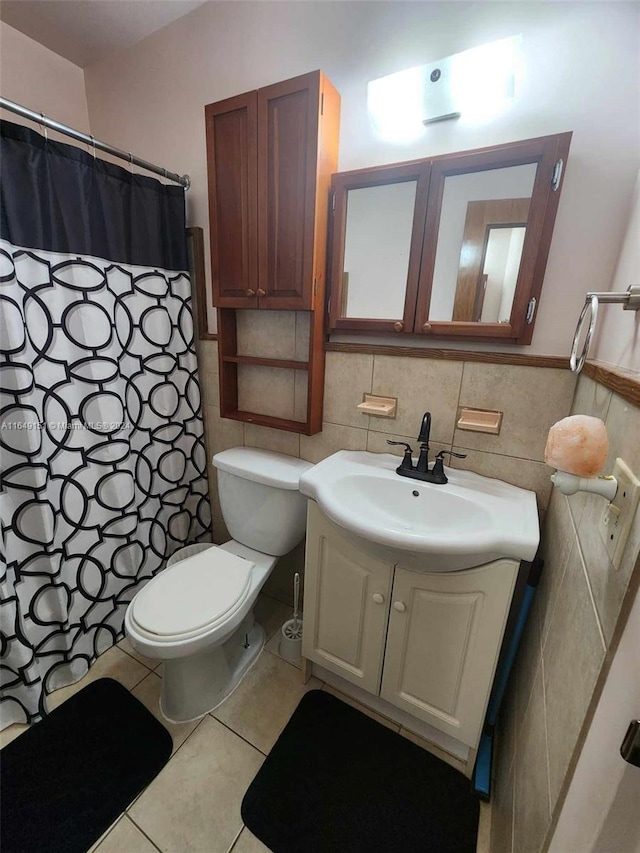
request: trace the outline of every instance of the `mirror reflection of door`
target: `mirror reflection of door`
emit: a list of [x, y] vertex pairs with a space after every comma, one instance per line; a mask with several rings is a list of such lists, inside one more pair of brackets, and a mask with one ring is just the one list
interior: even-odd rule
[[530, 202], [529, 198], [470, 201], [467, 207], [452, 316], [453, 321], [509, 323], [526, 230]]

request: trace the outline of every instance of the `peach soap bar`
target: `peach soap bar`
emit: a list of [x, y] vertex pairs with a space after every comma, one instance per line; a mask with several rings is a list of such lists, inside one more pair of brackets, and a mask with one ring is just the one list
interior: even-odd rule
[[602, 420], [586, 415], [573, 415], [560, 420], [550, 428], [545, 450], [545, 463], [556, 469], [582, 477], [592, 477], [598, 475], [603, 469], [606, 462], [609, 446], [606, 428]]

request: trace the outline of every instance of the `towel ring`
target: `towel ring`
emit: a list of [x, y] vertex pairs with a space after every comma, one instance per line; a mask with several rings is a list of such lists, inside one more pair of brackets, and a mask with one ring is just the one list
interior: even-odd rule
[[[570, 359], [570, 363], [571, 371], [577, 374], [581, 372], [589, 351], [590, 345], [596, 326], [598, 311], [598, 296], [595, 294], [588, 294], [580, 315], [577, 325], [573, 341]], [[577, 355], [578, 343], [588, 309], [591, 309], [589, 327], [584, 342], [580, 357], [577, 360]]]

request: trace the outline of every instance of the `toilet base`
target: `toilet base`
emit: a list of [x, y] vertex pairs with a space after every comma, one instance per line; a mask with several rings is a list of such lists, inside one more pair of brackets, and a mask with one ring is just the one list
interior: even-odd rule
[[249, 614], [225, 642], [201, 653], [182, 658], [164, 661], [160, 711], [169, 722], [184, 722], [200, 718], [217, 707], [228, 698], [257, 659], [264, 646], [265, 638], [264, 629], [254, 621], [253, 612]]

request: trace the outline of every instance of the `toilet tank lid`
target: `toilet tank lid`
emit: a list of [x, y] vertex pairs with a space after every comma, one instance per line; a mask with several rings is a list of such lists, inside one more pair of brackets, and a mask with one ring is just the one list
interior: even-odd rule
[[237, 447], [219, 452], [213, 456], [213, 466], [221, 470], [251, 481], [278, 488], [296, 491], [299, 487], [299, 480], [303, 473], [314, 465], [306, 461], [271, 451], [256, 448], [242, 447]]

